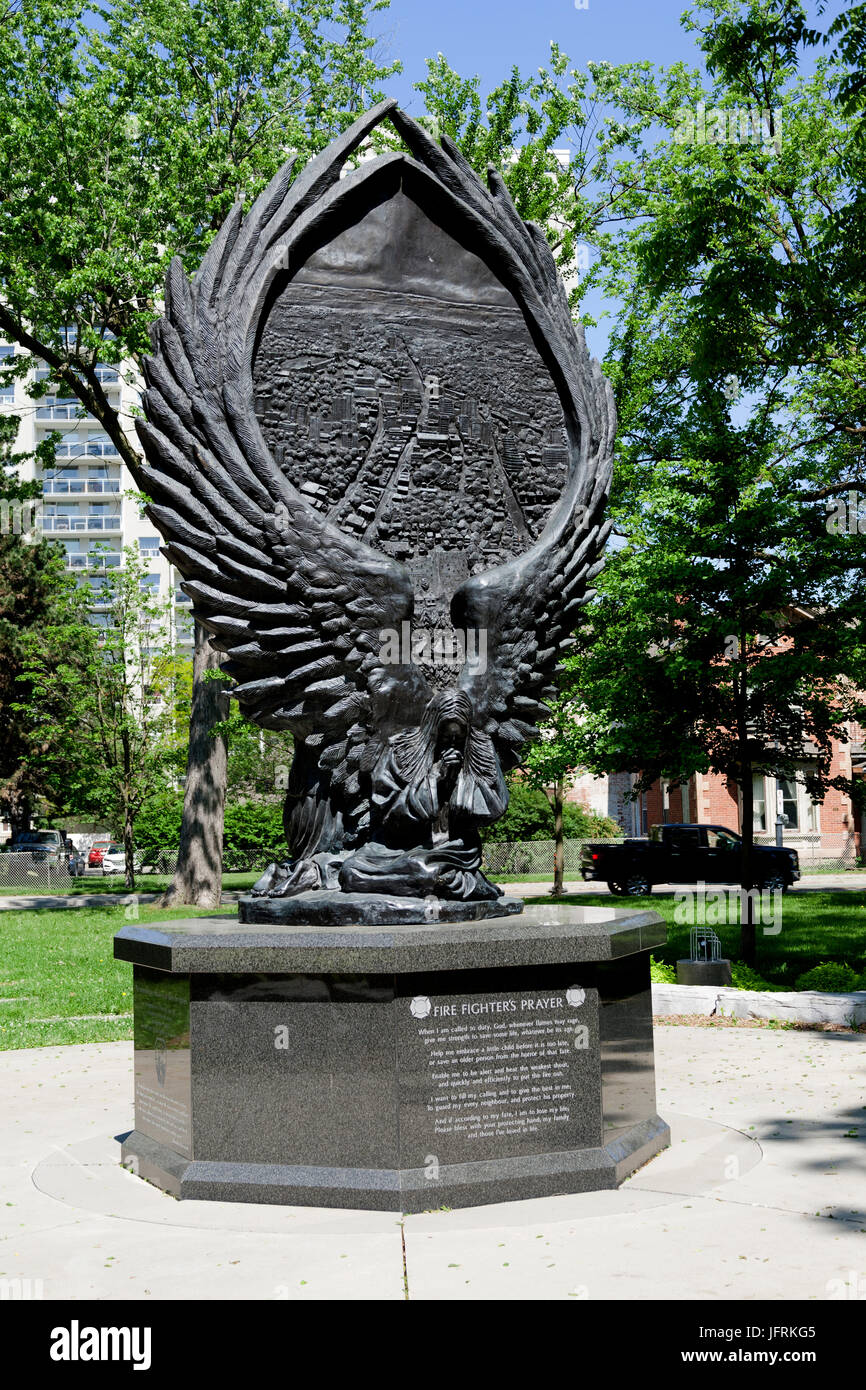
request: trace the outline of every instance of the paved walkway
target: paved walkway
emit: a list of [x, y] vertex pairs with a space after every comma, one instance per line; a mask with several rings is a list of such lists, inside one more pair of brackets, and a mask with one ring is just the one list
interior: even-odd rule
[[8, 1118], [0, 1142], [0, 1277], [40, 1279], [45, 1299], [403, 1299], [405, 1274], [410, 1299], [521, 1299], [832, 1299], [866, 1295], [866, 1035], [661, 1026], [656, 1029], [659, 1109], [673, 1127], [674, 1145], [616, 1192], [561, 1197], [400, 1218], [393, 1214], [176, 1201], [119, 1168], [118, 1136], [132, 1127], [132, 1047], [126, 1042], [0, 1053], [0, 1108]]
[[[795, 893], [832, 890], [843, 890], [863, 894], [866, 890], [866, 871], [848, 871], [836, 873], [807, 874], [788, 891]], [[563, 885], [566, 894], [602, 894], [610, 897], [613, 903], [627, 906], [627, 899], [609, 894], [605, 883], [568, 878]], [[525, 897], [540, 896], [550, 893], [550, 881], [502, 884], [506, 893]], [[694, 889], [696, 884], [656, 884], [655, 891], [663, 893]], [[725, 886], [737, 888], [737, 884], [733, 883], [729, 885], [706, 885], [710, 887]]]

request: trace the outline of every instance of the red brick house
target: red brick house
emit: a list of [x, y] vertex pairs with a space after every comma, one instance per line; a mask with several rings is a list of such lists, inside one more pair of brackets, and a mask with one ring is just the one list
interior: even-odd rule
[[[850, 797], [831, 787], [822, 802], [814, 804], [801, 783], [761, 773], [754, 778], [754, 831], [759, 842], [775, 843], [777, 803], [785, 817], [784, 843], [799, 851], [802, 866], [853, 867], [866, 850], [866, 817], [856, 810]], [[635, 779], [631, 774], [612, 774], [601, 778], [582, 773], [574, 779], [567, 798], [616, 819], [627, 835], [645, 835], [651, 825], [667, 821], [717, 824], [741, 830], [741, 803], [736, 787], [729, 787], [722, 776], [695, 774], [684, 787], [670, 787], [659, 782], [632, 802], [628, 797]], [[866, 732], [861, 725], [850, 724], [850, 742], [834, 742], [830, 776], [866, 776]]]

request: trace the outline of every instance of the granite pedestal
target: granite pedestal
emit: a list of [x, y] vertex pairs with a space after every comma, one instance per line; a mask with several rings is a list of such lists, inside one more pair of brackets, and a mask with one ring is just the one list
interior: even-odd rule
[[125, 927], [115, 938], [115, 956], [134, 963], [135, 1055], [135, 1128], [123, 1144], [122, 1161], [176, 1197], [413, 1212], [615, 1187], [669, 1143], [669, 1128], [656, 1113], [649, 956], [666, 938], [658, 914], [552, 904], [478, 922], [316, 928], [301, 924], [242, 924], [232, 917], [207, 917]]

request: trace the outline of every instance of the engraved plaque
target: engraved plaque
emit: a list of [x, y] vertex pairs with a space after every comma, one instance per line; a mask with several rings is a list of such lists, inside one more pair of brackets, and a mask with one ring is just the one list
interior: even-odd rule
[[405, 1168], [421, 1168], [434, 1161], [444, 1165], [597, 1146], [601, 1144], [601, 1110], [599, 1096], [598, 996], [596, 989], [566, 986], [493, 993], [427, 996], [417, 995], [399, 1000], [398, 1036], [401, 1053], [401, 1159]]

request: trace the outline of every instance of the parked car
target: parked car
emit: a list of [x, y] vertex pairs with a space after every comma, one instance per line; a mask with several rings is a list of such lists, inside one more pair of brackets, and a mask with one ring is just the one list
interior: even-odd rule
[[[584, 846], [581, 855], [581, 872], [584, 880], [604, 880], [613, 894], [633, 896], [648, 893], [656, 883], [739, 883], [741, 842], [739, 834], [721, 826], [676, 823], [653, 826], [648, 840], [628, 839], [619, 842], [601, 841]], [[800, 878], [799, 858], [796, 850], [756, 844], [753, 849], [753, 874], [755, 886], [761, 889], [784, 890]]]
[[[102, 858], [102, 869], [103, 875], [121, 874], [125, 872], [125, 853], [123, 845], [117, 842], [111, 842]], [[133, 854], [135, 872], [142, 872], [142, 862], [139, 855]]]
[[37, 830], [31, 829], [18, 832], [11, 837], [9, 848], [12, 853], [30, 853], [33, 861], [58, 865], [65, 854], [65, 837], [62, 831], [54, 829]]
[[110, 838], [103, 838], [94, 840], [88, 853], [88, 867], [99, 867], [102, 863], [103, 857], [111, 844]]
[[67, 837], [65, 843], [65, 850], [67, 858], [67, 870], [72, 877], [85, 874], [86, 862], [85, 856], [82, 851], [76, 848], [71, 838]]

